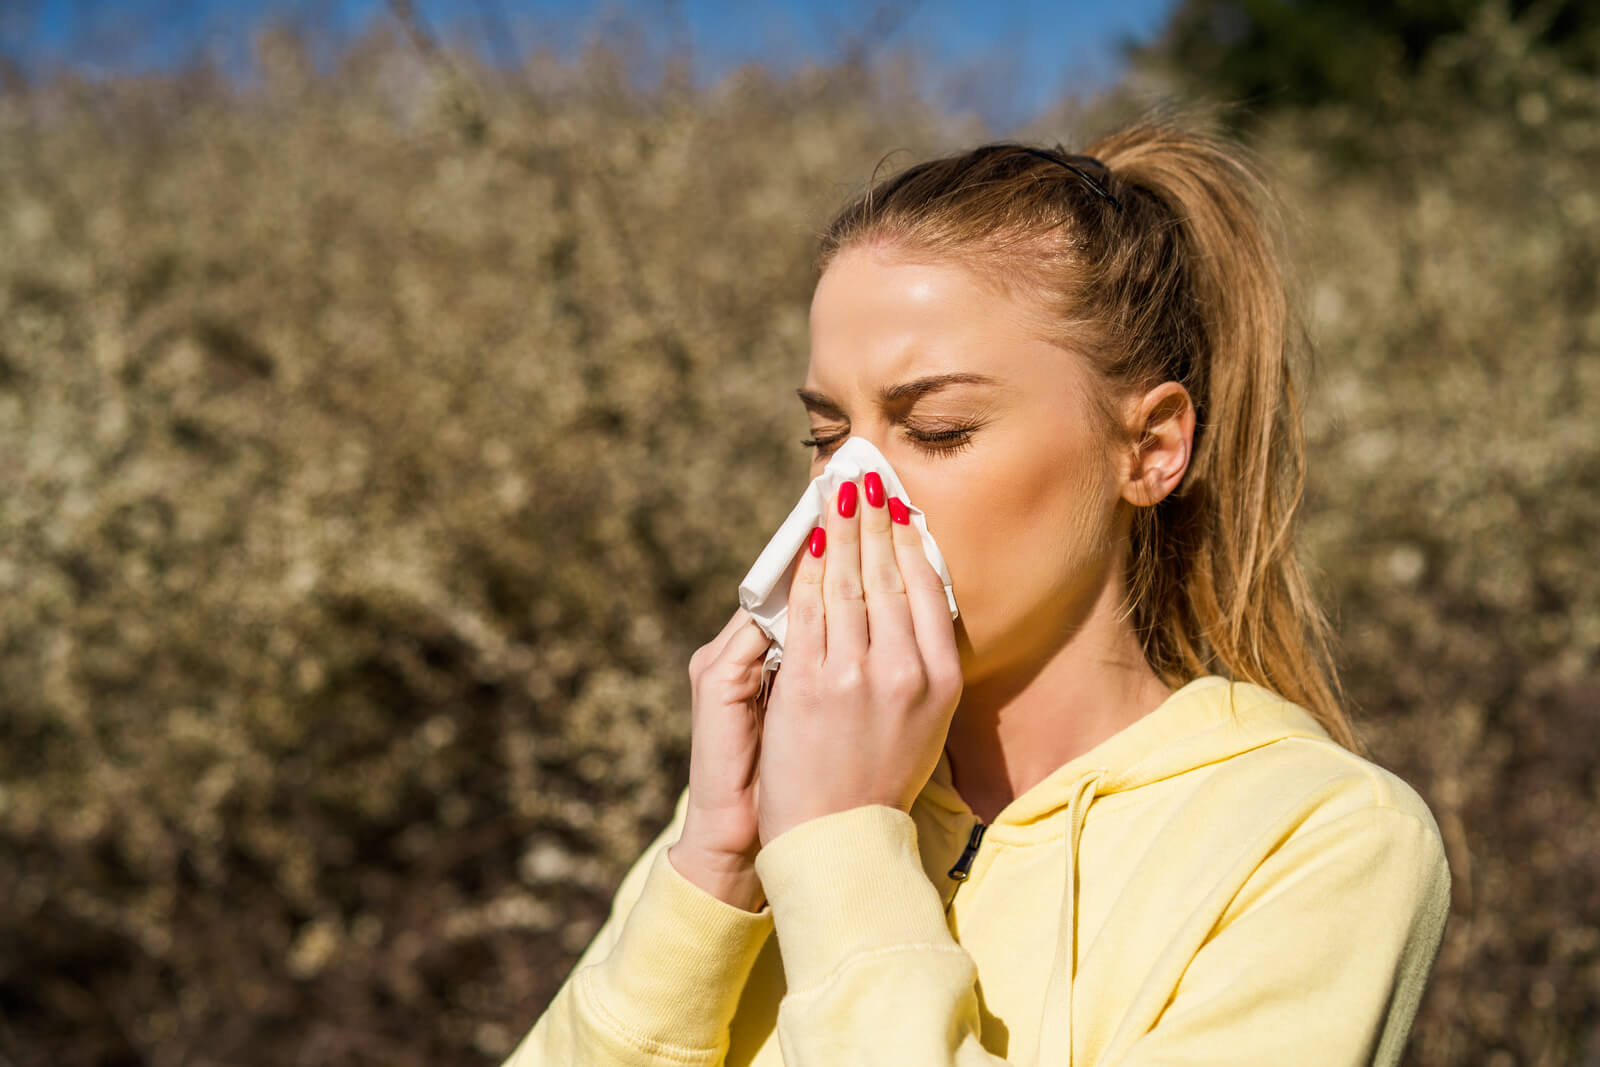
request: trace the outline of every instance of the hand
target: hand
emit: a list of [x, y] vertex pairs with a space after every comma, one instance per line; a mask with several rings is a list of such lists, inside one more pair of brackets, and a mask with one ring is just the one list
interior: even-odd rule
[[885, 501], [881, 479], [869, 472], [860, 491], [853, 481], [841, 485], [834, 505], [800, 561], [791, 590], [784, 658], [773, 682], [764, 719], [760, 759], [759, 833], [762, 845], [804, 820], [865, 805], [882, 804], [908, 811], [937, 764], [962, 687], [959, 653], [942, 581], [928, 561], [900, 500]]
[[764, 900], [753, 865], [758, 848], [758, 782], [761, 723], [757, 703], [764, 656], [770, 642], [744, 609], [739, 609], [716, 637], [692, 655], [689, 666], [692, 696], [690, 773], [684, 827], [678, 841], [669, 850], [669, 859], [681, 875], [725, 902], [754, 912]]

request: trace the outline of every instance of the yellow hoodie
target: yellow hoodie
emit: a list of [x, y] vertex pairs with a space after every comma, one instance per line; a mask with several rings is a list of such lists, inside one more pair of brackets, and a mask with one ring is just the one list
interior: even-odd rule
[[1304, 710], [1259, 687], [1207, 675], [1184, 686], [1150, 714], [1036, 784], [983, 828], [952, 787], [944, 760], [908, 814], [875, 805], [803, 823], [767, 844], [756, 862], [769, 905], [754, 914], [723, 904], [679, 876], [664, 854], [681, 828], [683, 809], [623, 880], [610, 918], [506, 1067], [745, 1065], [803, 1067], [858, 1065], [1343, 1065], [1397, 1063], [1441, 937], [1449, 902], [1449, 878], [1438, 829], [1422, 800], [1401, 779], [1337, 746]]

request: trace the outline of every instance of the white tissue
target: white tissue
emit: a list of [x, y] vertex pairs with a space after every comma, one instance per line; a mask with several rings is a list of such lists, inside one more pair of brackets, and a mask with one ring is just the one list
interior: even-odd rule
[[883, 455], [867, 439], [851, 437], [838, 448], [820, 475], [813, 480], [739, 586], [739, 601], [773, 642], [767, 653], [764, 670], [774, 669], [781, 660], [786, 631], [789, 592], [800, 552], [804, 550], [814, 527], [826, 525], [824, 518], [841, 482], [858, 479], [868, 471], [876, 471], [883, 481], [886, 497], [898, 497], [909, 506], [910, 522], [920, 535], [925, 555], [943, 582], [952, 619], [959, 615], [947, 565], [928, 528], [923, 512], [911, 503], [901, 482]]

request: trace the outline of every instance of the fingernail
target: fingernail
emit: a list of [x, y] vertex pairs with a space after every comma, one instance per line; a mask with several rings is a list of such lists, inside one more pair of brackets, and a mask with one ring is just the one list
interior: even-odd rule
[[820, 558], [825, 551], [826, 537], [824, 527], [815, 527], [810, 536], [808, 550], [813, 557]]
[[863, 478], [863, 491], [869, 506], [876, 508], [884, 506], [885, 496], [883, 484], [880, 475], [875, 472], [867, 472]]
[[889, 498], [888, 504], [890, 515], [894, 522], [902, 525], [909, 524], [910, 518], [909, 510], [906, 504], [898, 497]]
[[837, 504], [839, 513], [842, 517], [847, 518], [853, 517], [856, 511], [858, 498], [858, 490], [855, 481], [846, 481], [839, 487]]

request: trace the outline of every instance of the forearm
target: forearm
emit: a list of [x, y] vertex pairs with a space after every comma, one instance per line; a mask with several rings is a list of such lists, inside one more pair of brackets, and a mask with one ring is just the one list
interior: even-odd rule
[[914, 826], [904, 812], [873, 805], [807, 822], [771, 841], [756, 862], [771, 901], [789, 986], [778, 1017], [778, 1033], [788, 1067], [822, 1067], [842, 1063], [916, 1064], [920, 1067], [995, 1067], [1009, 1062], [988, 1052], [981, 1043], [975, 964], [949, 933], [940, 900], [919, 864]]

